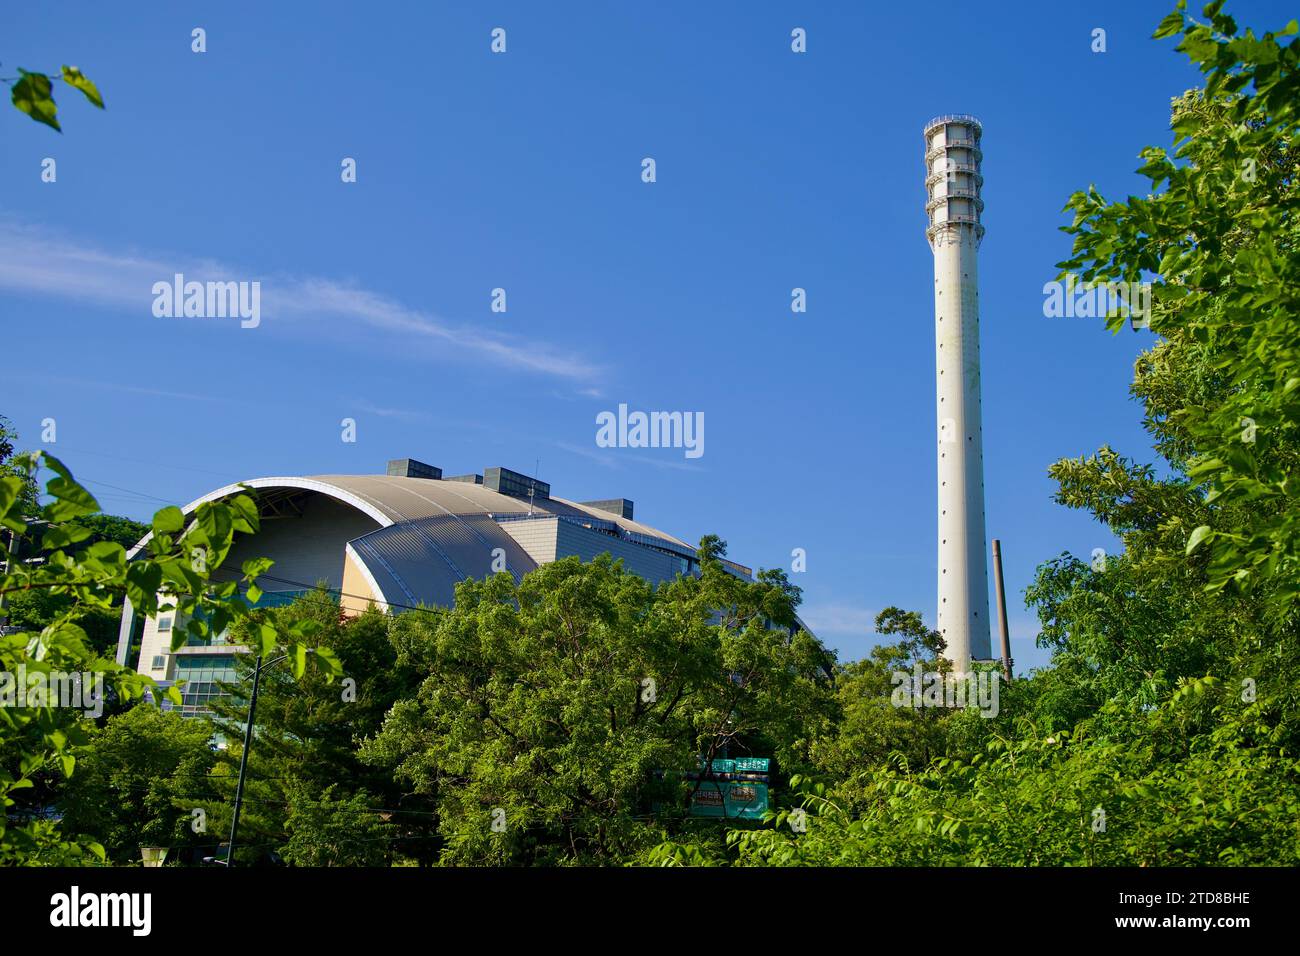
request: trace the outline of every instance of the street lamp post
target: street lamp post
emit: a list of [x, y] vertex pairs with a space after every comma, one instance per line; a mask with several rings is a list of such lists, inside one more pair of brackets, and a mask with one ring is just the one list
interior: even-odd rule
[[140, 846], [143, 866], [147, 868], [155, 868], [163, 866], [168, 853], [169, 848], [165, 847], [150, 847]]
[[[252, 740], [255, 711], [261, 673], [263, 669], [262, 657], [259, 653], [256, 660], [246, 725], [243, 750], [241, 756], [226, 863], [229, 868], [234, 866], [236, 839], [242, 803], [242, 797], [246, 775], [248, 758]], [[286, 659], [288, 655], [282, 655], [264, 665], [268, 668]]]

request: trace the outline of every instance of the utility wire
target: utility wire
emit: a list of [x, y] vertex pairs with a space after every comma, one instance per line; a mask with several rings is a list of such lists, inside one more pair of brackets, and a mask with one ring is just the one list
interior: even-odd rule
[[83, 482], [100, 485], [133, 495], [137, 496], [141, 499], [150, 499], [162, 502], [166, 504], [173, 504], [171, 500], [146, 493], [136, 491], [106, 482], [98, 479], [83, 476], [76, 479], [80, 482]]
[[[367, 595], [354, 594], [331, 588], [327, 588], [328, 593], [370, 602], [375, 604], [399, 609], [432, 613], [441, 612], [442, 608], [406, 604], [386, 601]], [[256, 581], [271, 581], [276, 583], [293, 585], [298, 588], [310, 591], [316, 591], [319, 585], [280, 577], [268, 574], [257, 575]], [[213, 572], [214, 577], [227, 569], [220, 568]], [[270, 595], [278, 593], [271, 591], [263, 593]], [[226, 580], [238, 580], [233, 577]]]

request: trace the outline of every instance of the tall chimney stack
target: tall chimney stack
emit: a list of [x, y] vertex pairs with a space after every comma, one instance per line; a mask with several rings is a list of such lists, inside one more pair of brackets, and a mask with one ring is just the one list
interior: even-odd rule
[[982, 225], [981, 123], [970, 115], [945, 115], [931, 120], [924, 129], [928, 225], [927, 236], [934, 256], [938, 478], [938, 629], [947, 644], [946, 654], [960, 673], [968, 670], [971, 660], [991, 658], [985, 527], [981, 421], [977, 252], [985, 231]]

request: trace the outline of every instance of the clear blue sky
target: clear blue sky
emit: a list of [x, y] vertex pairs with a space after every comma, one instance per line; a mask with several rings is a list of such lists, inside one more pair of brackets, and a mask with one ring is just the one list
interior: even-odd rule
[[[1138, 149], [1167, 142], [1168, 99], [1198, 82], [1171, 42], [1148, 40], [1171, 1], [1076, 4], [746, 3], [132, 4], [129, 14], [105, 4], [5, 4], [0, 17], [0, 75], [77, 64], [101, 87], [106, 113], [60, 88], [61, 136], [8, 109], [0, 113], [0, 319], [5, 323], [5, 408], [29, 446], [47, 417], [57, 420], [57, 453], [89, 481], [107, 510], [142, 518], [165, 502], [183, 503], [225, 482], [264, 475], [381, 472], [388, 457], [417, 457], [456, 474], [498, 464], [541, 475], [564, 498], [632, 497], [639, 518], [689, 540], [718, 532], [743, 564], [789, 567], [792, 548], [806, 548], [805, 618], [848, 659], [874, 645], [872, 615], [890, 603], [932, 614], [935, 601], [934, 347], [931, 256], [925, 241], [921, 125], [934, 114], [970, 111], [983, 120], [987, 236], [980, 254], [988, 532], [1005, 543], [1015, 656], [1022, 667], [1042, 664], [1033, 618], [1019, 598], [1039, 561], [1116, 544], [1099, 526], [1052, 503], [1048, 464], [1110, 444], [1143, 460], [1151, 453], [1126, 386], [1148, 332], [1108, 335], [1097, 320], [1043, 318], [1042, 288], [1068, 250], [1061, 205], [1090, 181], [1113, 197], [1140, 190]], [[150, 285], [173, 274], [262, 282], [262, 325], [242, 330], [234, 319], [155, 319]], [[705, 454], [596, 447], [594, 416], [623, 402], [635, 408], [705, 412]], [[1277, 29], [1294, 13], [1286, 3], [1230, 3], [1240, 23]], [[808, 313], [790, 313], [790, 289], [807, 288]], [[489, 31], [507, 29], [507, 54], [491, 54]], [[791, 28], [807, 29], [808, 53], [790, 52]], [[489, 311], [492, 288], [507, 289], [508, 313]], [[340, 182], [342, 158], [357, 159], [358, 183]], [[340, 441], [341, 418], [358, 420], [357, 443]], [[206, 28], [208, 53], [190, 52], [193, 27]], [[40, 181], [43, 158], [57, 159], [57, 183]], [[645, 156], [656, 158], [658, 182], [640, 181]], [[1107, 52], [1090, 52], [1094, 27], [1107, 30]]]

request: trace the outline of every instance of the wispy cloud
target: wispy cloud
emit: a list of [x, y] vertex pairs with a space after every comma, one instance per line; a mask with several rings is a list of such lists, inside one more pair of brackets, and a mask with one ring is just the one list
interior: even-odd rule
[[[457, 349], [470, 356], [489, 360], [501, 365], [576, 380], [590, 379], [598, 374], [598, 369], [583, 360], [566, 355], [545, 344], [526, 341], [498, 333], [489, 334], [465, 327], [452, 325], [428, 313], [411, 309], [387, 296], [327, 279], [264, 280], [262, 289], [264, 310], [272, 320], [278, 311], [291, 316], [331, 316], [358, 321], [376, 329], [396, 333], [407, 342], [412, 337], [452, 347], [451, 354]], [[439, 354], [449, 354], [447, 348], [439, 348]]]
[[678, 471], [695, 472], [704, 472], [709, 470], [702, 465], [668, 459], [642, 456], [637, 459], [638, 463], [647, 464], [656, 468]]
[[376, 331], [392, 336], [379, 342], [406, 356], [421, 342], [436, 345], [429, 354], [489, 361], [500, 366], [566, 379], [587, 387], [602, 374], [598, 366], [549, 344], [456, 324], [428, 311], [411, 307], [393, 297], [352, 283], [316, 276], [259, 275], [256, 270], [196, 257], [111, 252], [0, 218], [0, 289], [26, 294], [51, 296], [130, 310], [151, 317], [152, 285], [180, 273], [194, 281], [261, 281], [263, 323], [334, 320], [327, 329], [354, 343], [362, 330], [372, 343]]
[[798, 613], [811, 630], [821, 638], [865, 639], [873, 644], [881, 640], [875, 631], [874, 621], [877, 612], [873, 609], [847, 604], [828, 603], [803, 605]]
[[134, 394], [149, 397], [174, 399], [192, 401], [229, 403], [237, 401], [227, 396], [217, 395], [206, 395], [170, 390], [117, 382], [92, 380], [80, 378], [42, 375], [20, 374], [12, 377], [16, 381], [23, 381], [36, 383], [46, 386], [50, 385]]
[[411, 410], [378, 406], [364, 399], [354, 402], [355, 406], [361, 411], [382, 418], [390, 418], [398, 421], [409, 422], [427, 421], [429, 417], [427, 413]]
[[605, 468], [616, 469], [620, 467], [614, 456], [607, 453], [603, 454], [590, 448], [585, 447], [567, 442], [553, 442], [554, 445], [562, 450], [594, 462]]
[[597, 387], [582, 387], [569, 391], [564, 391], [557, 389], [550, 392], [551, 396], [560, 400], [574, 402], [590, 399], [597, 399], [605, 397], [603, 390]]
[[700, 465], [686, 462], [654, 457], [646, 453], [630, 453], [625, 449], [609, 449], [599, 450], [567, 442], [553, 442], [555, 446], [565, 451], [594, 462], [604, 467], [617, 470], [626, 465], [640, 466], [645, 465], [657, 468], [693, 472], [703, 472], [708, 470]]

